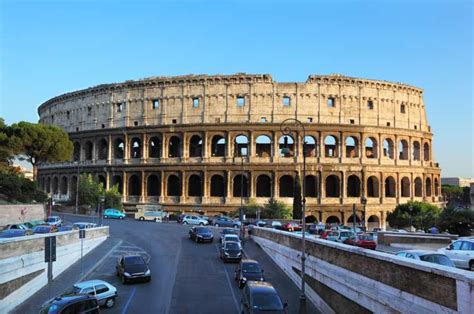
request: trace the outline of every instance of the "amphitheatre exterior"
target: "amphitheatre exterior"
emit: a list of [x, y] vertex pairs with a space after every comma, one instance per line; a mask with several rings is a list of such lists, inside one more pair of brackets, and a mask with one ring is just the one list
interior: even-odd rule
[[[302, 179], [303, 153], [306, 155], [306, 179], [307, 214], [323, 222], [351, 222], [352, 205], [356, 203], [358, 219], [362, 216], [361, 197], [367, 198], [365, 219], [372, 227], [385, 225], [386, 214], [398, 204], [413, 200], [440, 203], [440, 167], [433, 159], [431, 130], [427, 120], [422, 90], [405, 84], [333, 75], [310, 75], [305, 82], [277, 83], [268, 75], [239, 74], [232, 75], [193, 75], [173, 77], [156, 77], [121, 83], [106, 84], [57, 96], [43, 103], [38, 110], [41, 123], [58, 125], [68, 132], [74, 144], [74, 160], [67, 163], [45, 164], [38, 167], [38, 178], [41, 187], [58, 199], [68, 199], [75, 187], [78, 171], [91, 174], [107, 188], [117, 184], [123, 193], [123, 201], [128, 206], [139, 204], [162, 204], [165, 209], [186, 211], [201, 210], [208, 214], [238, 209], [243, 194], [244, 203], [252, 199], [262, 203], [273, 197], [292, 204], [294, 178], [297, 172]], [[296, 118], [304, 123], [306, 148], [303, 152], [302, 133], [283, 134], [280, 125], [286, 118]]]

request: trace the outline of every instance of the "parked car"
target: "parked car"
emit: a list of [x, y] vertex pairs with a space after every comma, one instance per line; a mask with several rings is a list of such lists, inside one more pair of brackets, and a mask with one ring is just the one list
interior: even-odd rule
[[80, 229], [80, 230], [93, 228], [97, 227], [97, 224], [93, 223], [85, 222], [77, 222], [73, 224], [73, 229]]
[[235, 279], [238, 284], [239, 288], [243, 288], [248, 281], [263, 281], [265, 280], [263, 276], [263, 270], [258, 262], [254, 260], [248, 259], [243, 259], [236, 268], [235, 273]]
[[151, 281], [151, 272], [149, 268], [147, 263], [142, 256], [137, 254], [138, 255], [127, 255], [121, 256], [118, 260], [116, 267], [116, 274], [120, 277], [123, 284], [125, 284], [133, 280], [140, 280]]
[[47, 223], [43, 220], [32, 220], [34, 221], [25, 222], [24, 225], [31, 229], [33, 229], [35, 226], [43, 224], [45, 224]]
[[270, 283], [266, 282], [248, 281], [243, 291], [242, 296], [240, 310], [241, 313], [247, 313], [251, 314], [262, 313], [286, 313], [287, 303], [283, 303], [277, 291]]
[[58, 228], [54, 225], [39, 225], [33, 228], [33, 233], [38, 234], [42, 234], [53, 233], [58, 231]]
[[200, 226], [207, 225], [208, 225], [208, 221], [205, 219], [200, 218], [199, 216], [191, 215], [186, 215], [183, 219], [183, 224], [202, 225]]
[[[303, 231], [294, 231], [293, 233], [294, 235], [301, 236], [302, 238]], [[305, 233], [305, 238], [312, 237], [310, 238], [314, 238], [312, 234], [307, 231]]]
[[18, 229], [10, 229], [8, 230], [4, 230], [0, 232], [0, 238], [9, 238], [20, 237], [30, 235], [34, 234], [33, 233], [33, 231], [29, 229], [28, 230]]
[[281, 222], [279, 221], [272, 221], [271, 224], [271, 228], [281, 230], [283, 226]]
[[240, 228], [241, 224], [241, 222], [240, 221], [232, 220], [231, 218], [225, 217], [218, 217], [213, 220], [213, 222], [214, 226], [219, 227], [227, 227]]
[[449, 259], [449, 257], [442, 253], [434, 251], [420, 250], [406, 250], [408, 251], [403, 251], [396, 253], [397, 256], [404, 257], [416, 260], [428, 262], [451, 267], [455, 267], [454, 263]]
[[179, 216], [178, 214], [177, 221], [178, 223], [182, 223], [184, 218], [186, 215], [187, 214], [180, 214]]
[[296, 231], [300, 231], [302, 230], [302, 226], [294, 222], [289, 222], [284, 224], [283, 225], [281, 229], [283, 229], [282, 230], [291, 232]]
[[3, 230], [26, 230], [31, 229], [25, 224], [10, 224], [3, 228]]
[[143, 211], [135, 213], [135, 219], [138, 220], [143, 221], [147, 221], [162, 222], [163, 218], [166, 216], [166, 212], [162, 211]]
[[105, 219], [110, 218], [123, 219], [127, 218], [126, 217], [125, 213], [117, 209], [111, 208], [109, 208], [104, 210], [103, 215]]
[[58, 297], [46, 302], [42, 307], [39, 312], [41, 314], [80, 313], [95, 314], [100, 313], [99, 306], [96, 297], [90, 295], [84, 294], [79, 295], [75, 295]]
[[233, 242], [238, 243], [241, 247], [241, 244], [239, 236], [235, 234], [227, 234], [222, 238], [222, 242], [221, 243], [223, 247], [226, 243]]
[[220, 237], [219, 242], [222, 243], [224, 236], [230, 234], [238, 235], [239, 234], [239, 230], [227, 228], [220, 230]]
[[320, 239], [327, 239], [327, 238], [329, 234], [329, 233], [333, 232], [330, 230], [324, 230], [320, 235]]
[[474, 237], [469, 237], [465, 238], [462, 238], [452, 243], [447, 247], [439, 250], [438, 251], [448, 256], [452, 261], [456, 267], [470, 270], [474, 272]]
[[353, 233], [349, 231], [330, 231], [327, 236], [326, 239], [330, 241], [341, 242], [341, 243], [348, 239]]
[[66, 225], [68, 226], [64, 226], [58, 227], [57, 231], [59, 232], [68, 231], [74, 230], [74, 226], [72, 225]]
[[373, 236], [369, 234], [362, 233], [360, 234], [353, 234], [347, 239], [342, 243], [344, 243], [350, 245], [356, 246], [368, 249], [372, 249], [375, 250], [376, 248], [376, 244], [375, 240]]
[[240, 262], [242, 258], [242, 252], [240, 244], [235, 242], [226, 242], [220, 249], [220, 257], [224, 262], [224, 263], [228, 261], [236, 261]]
[[110, 308], [114, 306], [117, 295], [117, 289], [113, 286], [107, 282], [100, 280], [91, 280], [87, 281], [81, 282], [75, 284], [62, 295], [67, 296], [82, 294], [87, 294], [93, 296], [95, 296], [98, 302], [99, 306], [104, 306]]
[[201, 242], [210, 242], [212, 243], [214, 238], [213, 234], [208, 228], [202, 227], [192, 227], [189, 231], [188, 235], [189, 239], [194, 240], [196, 243]]
[[52, 226], [60, 227], [63, 222], [62, 219], [58, 216], [51, 216], [47, 218], [46, 223]]
[[255, 225], [259, 227], [263, 227], [267, 226], [267, 222], [262, 220], [260, 220], [256, 222]]
[[313, 223], [315, 224], [311, 224], [308, 229], [308, 232], [312, 234], [319, 234], [325, 230], [325, 228], [324, 224], [319, 224]]

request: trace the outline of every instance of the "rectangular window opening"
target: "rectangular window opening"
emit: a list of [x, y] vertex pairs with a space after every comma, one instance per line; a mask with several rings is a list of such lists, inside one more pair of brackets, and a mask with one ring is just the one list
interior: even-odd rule
[[417, 125], [414, 125], [414, 129], [416, 130], [417, 129]]
[[220, 123], [221, 119], [220, 121], [220, 118], [215, 118], [215, 123]]
[[387, 127], [390, 127], [391, 123], [390, 125], [390, 122], [387, 122]]
[[70, 117], [70, 111], [67, 111], [67, 119], [71, 118]]
[[241, 107], [245, 106], [245, 98], [241, 96], [238, 96], [237, 99], [237, 106], [240, 107]]
[[334, 97], [330, 97], [327, 99], [327, 103], [328, 107], [335, 107], [336, 105], [336, 101]]
[[261, 117], [260, 122], [267, 122], [267, 121], [266, 117]]
[[199, 106], [199, 98], [193, 98], [193, 106], [194, 108], [198, 108]]
[[369, 100], [367, 104], [369, 110], [373, 110], [374, 108], [374, 104], [372, 100]]
[[152, 109], [158, 109], [159, 107], [160, 102], [159, 99], [154, 99], [152, 102]]
[[134, 126], [138, 126], [138, 121], [134, 121]]
[[283, 98], [283, 106], [288, 107], [291, 105], [291, 98], [287, 96], [286, 96], [284, 97]]
[[177, 122], [177, 120], [176, 119], [172, 119], [172, 124], [176, 124]]
[[313, 122], [313, 118], [312, 117], [308, 117], [307, 120], [308, 123], [312, 123]]
[[355, 120], [354, 119], [350, 119], [350, 124], [354, 124], [355, 122]]
[[117, 112], [122, 112], [124, 108], [124, 104], [122, 103], [118, 103], [116, 104], [117, 108]]
[[105, 124], [103, 124], [101, 126], [103, 130], [105, 128]]
[[405, 105], [401, 105], [400, 110], [401, 113], [405, 113], [406, 109], [405, 111]]

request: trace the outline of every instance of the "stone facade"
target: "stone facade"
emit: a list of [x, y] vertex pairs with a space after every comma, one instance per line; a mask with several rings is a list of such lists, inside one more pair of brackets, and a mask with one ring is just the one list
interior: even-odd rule
[[68, 198], [76, 181], [78, 171], [93, 174], [107, 188], [117, 183], [123, 192], [125, 204], [158, 203], [171, 210], [187, 210], [200, 209], [208, 213], [235, 210], [240, 204], [240, 195], [246, 203], [251, 198], [263, 203], [272, 196], [291, 204], [293, 191], [293, 179], [297, 172], [302, 179], [303, 153], [303, 129], [285, 136], [280, 124], [287, 118], [296, 118], [304, 124], [306, 148], [306, 189], [308, 214], [323, 222], [348, 222], [353, 204], [357, 204], [358, 216], [361, 212], [360, 200], [363, 195], [367, 198], [367, 221], [376, 225], [384, 224], [387, 211], [408, 200], [422, 200], [435, 203], [440, 201], [440, 168], [433, 159], [431, 130], [428, 124], [421, 89], [402, 84], [332, 75], [326, 76], [310, 75], [305, 83], [277, 83], [268, 75], [236, 75], [161, 77], [98, 86], [58, 96], [42, 104], [38, 110], [41, 123], [58, 125], [67, 131], [75, 145], [74, 162], [39, 166], [38, 173], [41, 187], [61, 198]]

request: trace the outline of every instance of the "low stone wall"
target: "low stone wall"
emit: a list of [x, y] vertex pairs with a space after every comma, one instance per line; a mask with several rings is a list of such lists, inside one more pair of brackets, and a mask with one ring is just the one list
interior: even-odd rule
[[0, 228], [9, 224], [21, 223], [34, 220], [43, 220], [46, 218], [47, 214], [45, 206], [42, 204], [18, 204], [16, 205], [0, 205]]
[[[13, 239], [4, 239], [0, 240], [0, 312], [7, 313], [23, 302], [30, 296], [47, 284], [47, 263], [44, 262], [44, 238], [50, 236], [48, 233], [44, 235], [35, 235]], [[70, 266], [80, 260], [81, 248], [81, 242], [79, 238], [79, 232], [76, 230], [56, 233], [56, 262], [53, 263], [53, 278], [55, 278]], [[106, 240], [109, 234], [109, 227], [101, 227], [87, 230], [83, 246], [83, 253], [86, 254]]]
[[435, 249], [448, 246], [452, 241], [457, 239], [458, 235], [442, 234], [411, 233], [385, 232], [379, 232], [377, 235], [377, 243], [380, 244], [390, 246], [403, 248], [420, 249]]
[[[306, 280], [308, 298], [324, 313], [431, 313], [435, 312], [454, 313], [474, 313], [474, 274], [470, 272], [436, 265], [428, 266], [424, 263], [398, 257], [393, 255], [314, 238], [309, 238], [306, 243]], [[295, 282], [299, 287], [301, 280], [301, 237], [287, 232], [262, 228], [255, 228], [253, 238]]]

